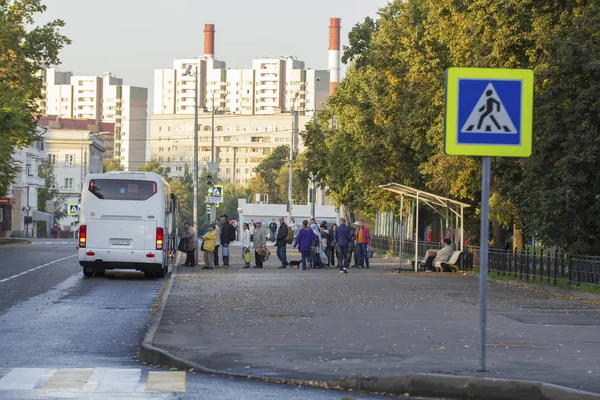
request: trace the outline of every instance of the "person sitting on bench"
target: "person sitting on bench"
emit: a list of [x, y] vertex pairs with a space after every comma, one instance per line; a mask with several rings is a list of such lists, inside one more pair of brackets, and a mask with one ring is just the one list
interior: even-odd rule
[[434, 266], [436, 262], [448, 262], [450, 259], [454, 251], [451, 245], [451, 240], [447, 238], [444, 241], [444, 247], [438, 251], [436, 256], [428, 256], [428, 257], [425, 263], [424, 270], [435, 270]]

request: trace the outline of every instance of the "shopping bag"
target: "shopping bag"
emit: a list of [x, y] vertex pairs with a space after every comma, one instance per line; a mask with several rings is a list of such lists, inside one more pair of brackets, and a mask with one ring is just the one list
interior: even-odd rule
[[246, 248], [243, 253], [243, 259], [245, 263], [250, 263], [252, 259], [252, 252], [249, 250], [251, 249]]
[[328, 258], [327, 256], [321, 248], [320, 255], [320, 259], [322, 264], [328, 264]]
[[228, 257], [229, 255], [229, 246], [227, 245], [222, 245], [222, 256], [224, 257]]

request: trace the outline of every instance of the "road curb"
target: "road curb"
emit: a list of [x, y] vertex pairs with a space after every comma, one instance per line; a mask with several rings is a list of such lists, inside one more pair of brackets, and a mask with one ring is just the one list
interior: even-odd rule
[[15, 240], [15, 243], [9, 243], [0, 245], [0, 251], [4, 250], [8, 250], [22, 247], [28, 244], [31, 244], [32, 242], [28, 240]]
[[442, 397], [451, 399], [478, 400], [520, 400], [524, 399], [547, 400], [600, 400], [600, 395], [543, 382], [451, 375], [418, 373], [391, 377], [374, 378], [356, 378], [326, 381], [316, 380], [300, 380], [284, 378], [275, 378], [258, 375], [233, 373], [228, 371], [214, 370], [174, 355], [167, 350], [153, 346], [153, 342], [161, 321], [172, 286], [177, 274], [176, 267], [174, 267], [167, 286], [158, 309], [145, 336], [140, 350], [139, 361], [148, 364], [214, 375], [255, 380], [273, 383], [299, 385], [338, 390], [347, 390], [429, 397]]
[[525, 399], [548, 400], [600, 400], [600, 395], [560, 386], [541, 382], [479, 377], [445, 375], [441, 374], [427, 374], [417, 373], [402, 376], [379, 378], [360, 378], [327, 382], [330, 387], [359, 391], [376, 392], [383, 392], [393, 394], [429, 397], [441, 397], [454, 399], [477, 400], [518, 400]]

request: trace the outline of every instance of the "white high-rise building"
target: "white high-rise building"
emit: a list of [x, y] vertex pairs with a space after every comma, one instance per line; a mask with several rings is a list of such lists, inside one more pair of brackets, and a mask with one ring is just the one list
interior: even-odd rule
[[[211, 130], [215, 131], [215, 160], [219, 165], [218, 176], [222, 180], [245, 184], [254, 176], [256, 166], [277, 146], [292, 144], [292, 111], [298, 111], [298, 131], [303, 131], [307, 122], [313, 118], [329, 97], [330, 71], [307, 69], [304, 62], [292, 56], [273, 58], [264, 57], [252, 61], [252, 69], [228, 69], [225, 62], [216, 59], [214, 53], [214, 25], [207, 24], [205, 28], [204, 55], [197, 58], [185, 58], [174, 60], [172, 68], [155, 70], [154, 111], [151, 120], [151, 157], [156, 159], [174, 176], [183, 176], [184, 166], [193, 164], [193, 137], [196, 72], [198, 79], [199, 128], [199, 165], [204, 168], [210, 160], [211, 150]], [[296, 136], [295, 142], [300, 151], [304, 149]], [[191, 74], [184, 75], [189, 65]]]
[[[252, 69], [226, 69], [224, 62], [208, 58], [204, 56], [197, 59], [175, 59], [173, 69], [155, 69], [154, 114], [194, 114], [195, 72], [198, 68], [199, 86], [199, 106], [209, 111], [214, 109], [224, 113], [251, 115], [259, 115], [289, 112], [296, 97], [295, 109], [304, 112], [311, 112], [319, 109], [328, 96], [329, 84], [329, 71], [304, 69], [304, 63], [292, 57], [254, 59]], [[192, 66], [192, 75], [183, 75], [188, 65]]]
[[126, 170], [135, 170], [144, 164], [146, 160], [145, 155], [146, 151], [147, 89], [133, 86], [123, 85], [123, 80], [110, 73], [106, 73], [99, 76], [75, 76], [70, 72], [61, 72], [51, 68], [41, 71], [42, 75], [45, 79], [44, 98], [41, 102], [42, 114], [64, 118], [87, 119], [99, 122], [108, 122], [115, 123], [114, 144], [114, 154], [106, 154], [105, 157], [119, 159]]
[[[195, 78], [196, 70], [198, 75], [199, 96], [199, 107], [209, 111], [214, 109], [226, 114], [260, 115], [290, 112], [293, 104], [295, 109], [303, 113], [318, 110], [328, 97], [330, 73], [326, 70], [316, 70], [306, 69], [305, 63], [292, 56], [273, 58], [262, 58], [253, 60], [251, 69], [228, 69], [225, 62], [217, 60], [214, 55], [214, 25], [209, 24], [205, 26], [205, 54], [197, 58], [174, 59], [173, 68], [155, 70], [154, 83], [154, 115], [177, 114], [194, 114]], [[183, 75], [188, 66], [192, 66], [190, 75]]]

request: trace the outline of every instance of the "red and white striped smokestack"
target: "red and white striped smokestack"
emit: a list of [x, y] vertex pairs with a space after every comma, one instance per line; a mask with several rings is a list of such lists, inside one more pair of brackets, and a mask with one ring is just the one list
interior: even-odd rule
[[341, 70], [340, 65], [340, 42], [341, 18], [330, 18], [329, 45], [329, 68], [330, 72], [329, 95], [333, 94], [340, 78], [340, 74]]
[[214, 24], [205, 24], [204, 31], [204, 55], [210, 58], [214, 58], [214, 32], [215, 34]]

